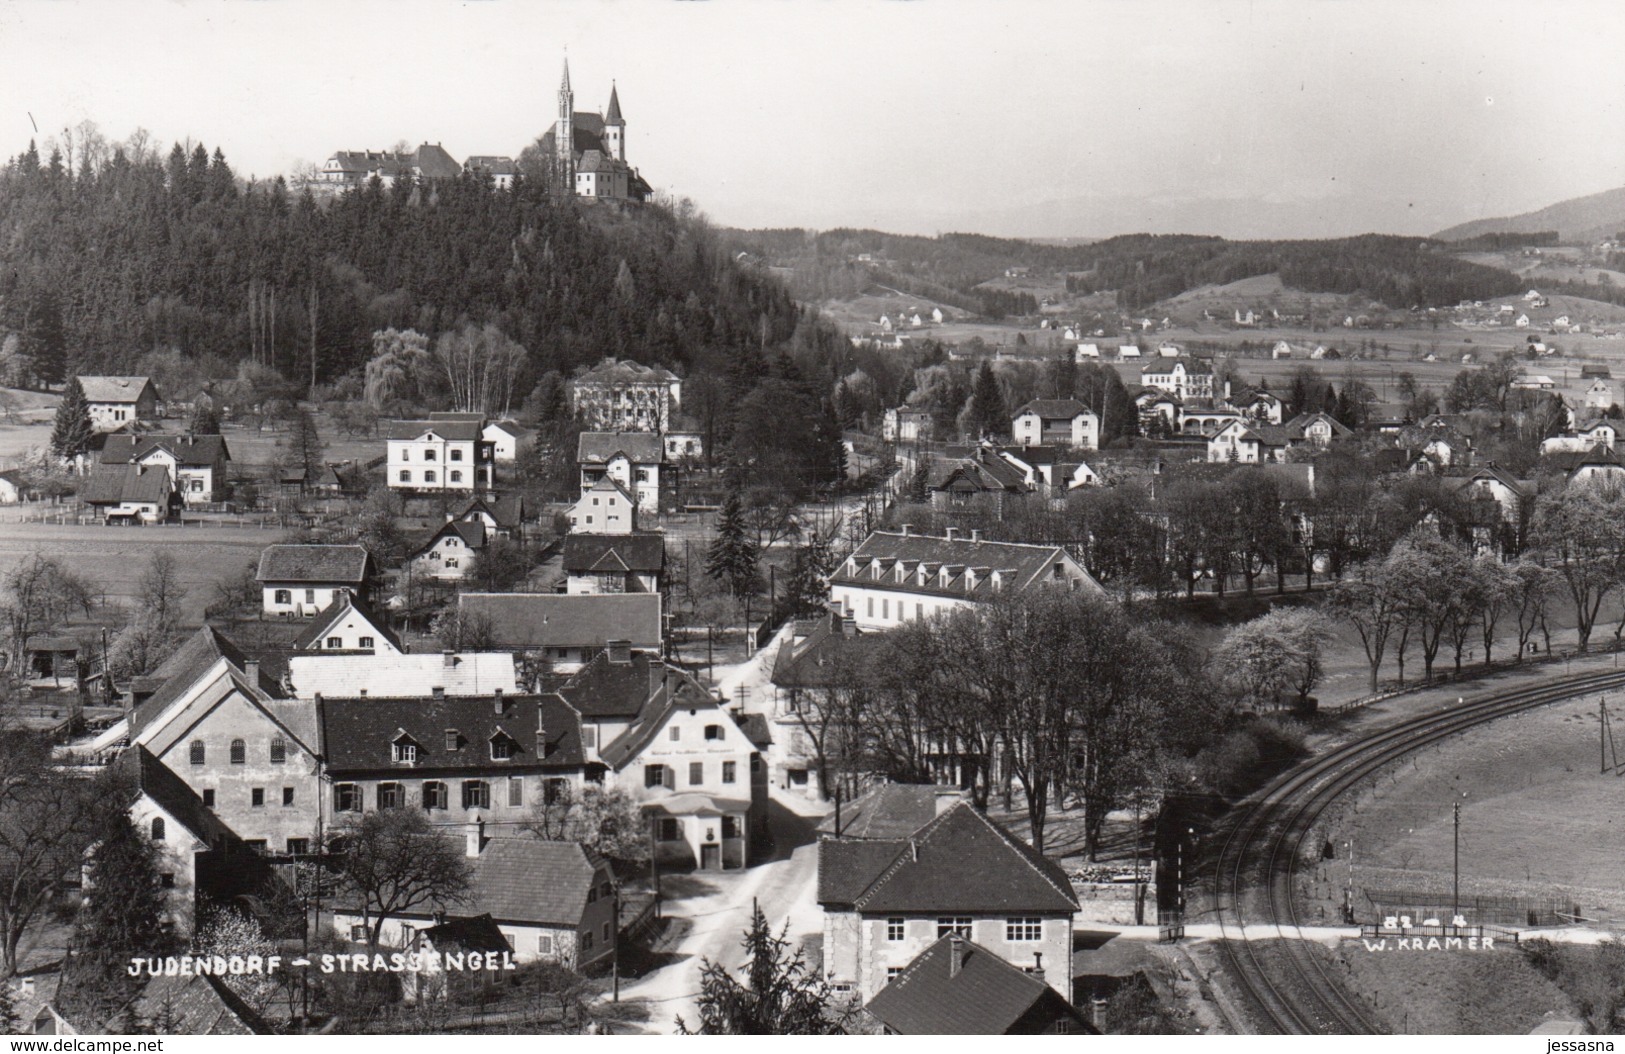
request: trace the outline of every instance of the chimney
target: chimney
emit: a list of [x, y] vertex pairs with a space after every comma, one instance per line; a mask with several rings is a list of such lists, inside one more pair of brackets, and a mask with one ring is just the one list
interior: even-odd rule
[[483, 817], [477, 817], [466, 826], [465, 856], [472, 859], [480, 856], [486, 842], [484, 830], [485, 824]]
[[980, 529], [972, 529], [971, 534], [971, 541], [978, 545], [981, 541], [980, 535], [981, 533]]
[[431, 688], [432, 698], [437, 701], [443, 701], [446, 697], [446, 688], [442, 685], [436, 685]]
[[963, 800], [963, 792], [958, 788], [939, 786], [935, 789], [934, 800], [934, 815], [940, 816]]
[[906, 538], [911, 536], [912, 524], [904, 523], [906, 524], [901, 525], [901, 536]]
[[1104, 1035], [1107, 1030], [1107, 1002], [1105, 998], [1095, 997], [1091, 1002], [1091, 1023], [1098, 1032]]
[[910, 844], [911, 854], [913, 862], [918, 862], [919, 858], [919, 847], [918, 842], [911, 839]]
[[626, 640], [611, 640], [606, 642], [606, 647], [608, 654], [608, 661], [613, 664], [623, 665], [631, 663], [630, 648], [630, 642]]
[[949, 541], [955, 541], [957, 538], [958, 528], [954, 527], [947, 527], [945, 530], [945, 538]]
[[957, 977], [962, 967], [962, 962], [965, 952], [965, 940], [957, 933], [950, 935], [950, 948], [949, 975], [951, 979]]
[[252, 687], [258, 687], [260, 679], [260, 665], [258, 659], [246, 659], [244, 665], [244, 671], [245, 678]]
[[493, 691], [493, 702], [495, 715], [500, 716], [504, 713], [505, 705], [502, 688], [498, 687]]
[[455, 667], [457, 663], [457, 659], [455, 654], [452, 650], [448, 649], [443, 651], [443, 669], [451, 669]]
[[547, 754], [547, 733], [545, 721], [545, 707], [543, 702], [538, 698], [537, 703], [536, 751], [537, 759], [544, 759]]

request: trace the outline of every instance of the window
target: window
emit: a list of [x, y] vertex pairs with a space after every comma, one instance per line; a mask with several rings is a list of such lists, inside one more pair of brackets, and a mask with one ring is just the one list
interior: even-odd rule
[[490, 791], [489, 784], [480, 780], [467, 780], [463, 782], [462, 803], [464, 809], [482, 808], [486, 809], [490, 808]]
[[581, 951], [586, 952], [592, 950], [594, 943], [594, 935], [590, 932], [584, 932], [581, 936]]
[[342, 649], [343, 644], [341, 636], [331, 636], [326, 639], [325, 646], [329, 649]]
[[396, 764], [413, 765], [418, 762], [418, 745], [410, 740], [403, 737], [396, 740], [393, 744], [393, 759]]
[[898, 917], [891, 917], [886, 920], [886, 940], [893, 942], [905, 940], [906, 922], [904, 918]]
[[287, 752], [286, 742], [280, 735], [271, 740], [269, 748], [270, 761], [274, 764], [282, 764], [286, 762]]
[[1058, 580], [1064, 578], [1064, 567], [1063, 563], [1058, 562], [1053, 565], [1053, 577]]
[[552, 934], [544, 933], [537, 936], [537, 952], [539, 956], [546, 957], [550, 957], [555, 954], [554, 947], [554, 938]]
[[523, 806], [523, 778], [516, 776], [508, 778], [508, 806], [513, 807]]
[[867, 617], [873, 618], [874, 614], [874, 598], [870, 596], [867, 600]]
[[458, 483], [462, 482], [463, 473], [459, 470], [451, 470], [449, 473], [449, 482]]
[[282, 803], [283, 807], [293, 807], [295, 803], [295, 788], [291, 787], [282, 787]]
[[681, 820], [674, 818], [660, 818], [658, 836], [660, 841], [667, 842], [680, 841], [683, 837]]
[[306, 604], [312, 604], [316, 603], [316, 590], [312, 588], [308, 588], [304, 591]]
[[363, 649], [371, 649], [375, 647], [375, 639], [370, 636], [363, 636], [359, 638], [358, 646]]
[[512, 759], [514, 742], [503, 733], [498, 733], [490, 740], [490, 753], [492, 760], [505, 761]]
[[436, 472], [433, 470], [426, 470], [424, 473], [424, 483], [435, 483], [437, 480]]
[[399, 482], [406, 483], [411, 483], [411, 471], [408, 469], [402, 469], [399, 473]]
[[888, 984], [899, 976], [905, 968], [893, 966], [886, 968], [886, 980]]
[[230, 763], [234, 765], [243, 765], [246, 761], [246, 744], [244, 740], [240, 739], [234, 739], [230, 745]]
[[459, 448], [454, 448], [449, 451], [449, 460], [454, 461], [463, 461], [463, 450]]
[[215, 804], [215, 789], [203, 789], [202, 796], [203, 803], [206, 808], [213, 808]]
[[429, 449], [425, 449], [424, 454], [424, 460], [432, 462], [436, 460], [436, 451], [431, 448]]
[[171, 873], [160, 873], [160, 880], [161, 888], [167, 889], [171, 889], [175, 888], [175, 876]]
[[445, 733], [445, 749], [449, 752], [454, 752], [458, 750], [460, 746], [460, 736], [457, 730], [453, 729], [447, 729]]
[[1043, 930], [1042, 919], [1037, 917], [1015, 917], [1006, 919], [1006, 930], [1005, 939], [1010, 942], [1027, 941], [1039, 941], [1043, 939]]
[[722, 817], [722, 836], [726, 839], [737, 838], [742, 837], [741, 826], [739, 819], [734, 816], [728, 816], [726, 815]]
[[350, 934], [350, 941], [358, 943], [366, 941], [367, 937], [367, 933], [365, 925], [360, 923], [356, 923], [351, 925]]
[[939, 917], [937, 921], [937, 939], [956, 935], [969, 940], [972, 935], [972, 921], [970, 917], [955, 916], [953, 917]]
[[379, 810], [397, 808], [404, 805], [404, 792], [401, 784], [392, 782], [380, 783], [377, 790], [377, 806]]
[[889, 612], [889, 600], [882, 598], [882, 618], [886, 619], [890, 617]]
[[723, 784], [731, 784], [736, 782], [736, 775], [737, 763], [733, 761], [726, 761], [722, 763], [722, 770], [721, 779]]
[[361, 812], [363, 808], [362, 793], [361, 789], [358, 785], [347, 783], [335, 784], [334, 791], [335, 812]]
[[193, 740], [189, 745], [189, 758], [191, 766], [203, 766], [206, 761], [206, 748], [204, 742], [200, 740]]
[[422, 790], [423, 807], [427, 810], [444, 810], [448, 808], [448, 796], [446, 784], [436, 781], [429, 781], [424, 783]]
[[569, 781], [561, 778], [550, 778], [543, 781], [544, 802], [551, 805], [570, 801]]
[[645, 769], [645, 787], [650, 788], [663, 786], [665, 782], [664, 774], [665, 766], [658, 764], [646, 764]]
[[251, 806], [257, 808], [262, 808], [265, 804], [265, 793], [264, 788], [259, 787], [251, 788]]
[[286, 845], [286, 851], [288, 855], [306, 855], [309, 851], [309, 840], [305, 838], [288, 838]]
[[581, 736], [582, 744], [585, 748], [596, 749], [597, 745], [597, 729], [595, 725], [582, 724], [581, 729]]
[[291, 591], [286, 589], [279, 589], [274, 592], [274, 603], [281, 605], [292, 604]]
[[688, 781], [689, 785], [697, 785], [704, 782], [704, 766], [703, 762], [692, 762], [689, 764]]
[[680, 726], [672, 725], [669, 730], [669, 739], [674, 742], [680, 741], [681, 737], [681, 730]]
[[704, 735], [704, 739], [708, 741], [719, 741], [725, 739], [723, 726], [713, 724], [705, 726]]
[[606, 922], [602, 924], [601, 935], [602, 940], [607, 943], [611, 940], [611, 922]]
[[161, 841], [165, 840], [165, 822], [163, 818], [159, 817], [154, 817], [151, 821], [150, 829], [151, 833], [151, 839], [155, 841]]

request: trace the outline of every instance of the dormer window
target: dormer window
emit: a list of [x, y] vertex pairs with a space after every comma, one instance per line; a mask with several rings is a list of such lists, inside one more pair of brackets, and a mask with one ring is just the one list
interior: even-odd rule
[[415, 765], [419, 759], [419, 745], [408, 736], [403, 734], [395, 739], [392, 744], [392, 759], [395, 764], [408, 765]]
[[512, 759], [514, 743], [512, 739], [503, 732], [499, 731], [492, 736], [490, 743], [490, 756], [493, 761], [507, 761]]
[[460, 733], [455, 729], [447, 729], [445, 732], [445, 749], [449, 752], [457, 752], [460, 748]]

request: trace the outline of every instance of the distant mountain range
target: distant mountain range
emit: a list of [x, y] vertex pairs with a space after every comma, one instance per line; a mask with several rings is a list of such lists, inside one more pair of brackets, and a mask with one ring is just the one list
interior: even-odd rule
[[1586, 243], [1605, 239], [1625, 229], [1625, 186], [1565, 201], [1535, 211], [1514, 216], [1471, 221], [1438, 231], [1433, 237], [1445, 241], [1459, 241], [1489, 233], [1531, 233], [1556, 230], [1563, 243]]

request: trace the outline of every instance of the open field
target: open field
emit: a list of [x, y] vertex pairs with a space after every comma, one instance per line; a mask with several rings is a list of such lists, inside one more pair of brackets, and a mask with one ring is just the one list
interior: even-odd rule
[[185, 621], [200, 624], [203, 609], [214, 597], [214, 583], [239, 575], [246, 564], [257, 560], [261, 550], [281, 537], [282, 531], [207, 527], [87, 527], [26, 523], [0, 523], [0, 577], [37, 551], [57, 559], [71, 571], [87, 579], [111, 604], [129, 606], [154, 551], [172, 554], [188, 592], [185, 603]]

